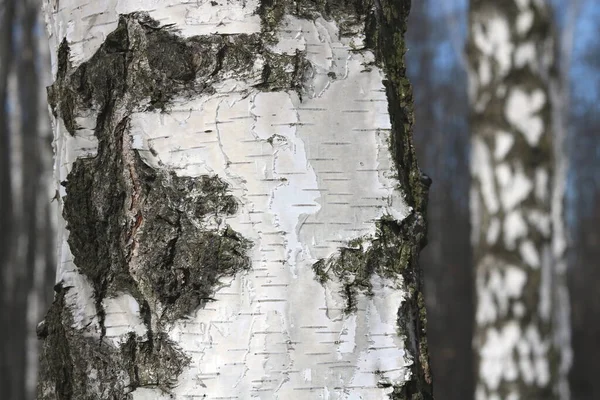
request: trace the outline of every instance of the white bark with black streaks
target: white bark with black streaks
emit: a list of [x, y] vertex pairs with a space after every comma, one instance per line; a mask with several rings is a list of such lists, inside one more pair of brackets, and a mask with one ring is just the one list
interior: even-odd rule
[[[162, 386], [134, 388], [132, 399], [194, 398], [329, 399], [387, 399], [394, 388], [413, 378], [409, 367], [416, 361], [405, 347], [405, 336], [398, 334], [398, 311], [409, 294], [402, 276], [370, 276], [371, 293], [357, 292], [354, 312], [348, 313], [342, 283], [332, 278], [322, 285], [313, 266], [318, 260], [329, 259], [358, 239], [367, 243], [376, 236], [376, 221], [386, 217], [400, 224], [414, 210], [405, 202], [390, 149], [391, 125], [383, 71], [374, 64], [375, 56], [370, 50], [355, 51], [364, 46], [364, 25], [360, 22], [342, 36], [337, 22], [318, 17], [313, 20], [288, 15], [282, 18], [268, 51], [284, 55], [303, 54], [311, 65], [311, 73], [302, 83], [304, 91], [261, 91], [254, 87], [262, 80], [264, 61], [259, 55], [243, 80], [233, 76], [214, 83], [214, 92], [172, 99], [168, 111], [137, 111], [128, 115], [124, 154], [135, 150], [152, 169], [174, 171], [178, 177], [219, 176], [239, 203], [237, 212], [224, 220], [208, 218], [202, 228], [224, 229], [225, 225], [252, 242], [250, 270], [220, 280], [210, 301], [190, 316], [158, 326], [164, 307], [158, 300], [147, 298], [152, 314], [152, 332], [164, 330], [190, 360], [167, 394]], [[262, 23], [257, 13], [258, 2], [190, 1], [110, 1], [86, 2], [62, 0], [46, 4], [55, 67], [59, 42], [68, 39], [73, 69], [90, 59], [117, 25], [119, 14], [143, 10], [163, 25], [173, 24], [183, 37], [260, 33]], [[67, 242], [68, 232], [62, 224], [59, 281], [69, 289], [64, 300], [73, 315], [74, 327], [97, 339], [101, 329], [113, 347], [123, 346], [132, 332], [138, 337], [149, 336], [149, 326], [145, 326], [137, 299], [126, 293], [102, 299], [103, 318], [99, 317], [93, 286], [74, 264]], [[99, 144], [94, 135], [96, 110], [73, 115], [77, 129], [72, 137], [60, 117], [55, 120], [57, 184], [67, 179], [76, 159], [95, 157]], [[134, 249], [128, 270], [136, 280], [138, 253]], [[122, 119], [127, 110], [116, 110]]]

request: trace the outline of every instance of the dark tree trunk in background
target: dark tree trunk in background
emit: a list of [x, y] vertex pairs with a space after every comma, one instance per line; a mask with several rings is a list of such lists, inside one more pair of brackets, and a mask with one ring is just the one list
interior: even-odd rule
[[428, 326], [428, 337], [432, 367], [435, 374], [435, 393], [440, 399], [455, 400], [465, 400], [473, 397], [472, 342], [473, 280], [468, 200], [470, 180], [468, 160], [468, 105], [466, 72], [462, 69], [461, 60], [462, 55], [454, 53], [441, 58], [439, 54], [454, 45], [453, 31], [458, 26], [449, 26], [447, 22], [456, 16], [445, 15], [436, 0], [413, 1], [406, 38], [410, 49], [407, 55], [408, 73], [414, 88], [415, 110], [415, 145], [421, 167], [432, 179], [428, 209], [428, 244], [421, 254], [421, 262], [425, 283], [425, 298], [430, 322]]
[[44, 33], [40, 24], [40, 4], [34, 0], [24, 1], [4, 1], [2, 7], [2, 39], [0, 99], [0, 134], [1, 138], [0, 157], [1, 166], [0, 197], [2, 243], [0, 251], [0, 310], [3, 329], [0, 335], [0, 392], [3, 399], [12, 400], [33, 399], [36, 382], [38, 359], [38, 344], [35, 332], [37, 321], [41, 318], [51, 299], [49, 292], [54, 282], [55, 273], [51, 201], [48, 185], [51, 181], [51, 168], [50, 127], [45, 101], [44, 74], [47, 64], [46, 53], [38, 47]]
[[[593, 34], [589, 35], [588, 41], [578, 46], [579, 52], [573, 55], [573, 85], [570, 125], [570, 154], [571, 158], [570, 187], [568, 202], [570, 213], [570, 227], [572, 231], [572, 249], [569, 261], [569, 286], [572, 299], [571, 303], [572, 317], [573, 367], [570, 374], [570, 381], [574, 400], [594, 400], [600, 398], [600, 380], [597, 375], [600, 368], [600, 326], [600, 271], [599, 265], [600, 255], [600, 172], [600, 108], [598, 100], [600, 92], [600, 28], [596, 24]], [[582, 22], [595, 21], [596, 15], [588, 13], [594, 2], [584, 2], [579, 18]]]
[[[2, 326], [8, 326], [13, 301], [6, 289], [13, 284], [14, 274], [12, 266], [11, 257], [15, 243], [13, 228], [13, 181], [11, 172], [11, 143], [10, 116], [8, 110], [8, 86], [12, 63], [7, 61], [13, 54], [12, 32], [12, 23], [15, 12], [13, 2], [9, 1], [1, 3], [0, 8], [2, 24], [0, 28], [0, 188], [0, 254], [0, 314]], [[24, 384], [19, 388], [19, 382], [13, 383], [12, 362], [19, 362], [12, 356], [10, 347], [12, 343], [13, 332], [8, 330], [1, 330], [0, 335], [0, 391], [8, 395], [10, 399], [16, 399], [15, 395], [24, 394]], [[16, 370], [23, 375], [25, 370]], [[25, 315], [23, 309], [20, 315]]]
[[[595, 199], [594, 209], [579, 218], [578, 227], [574, 241], [573, 256], [571, 260], [572, 268], [569, 281], [572, 301], [572, 337], [574, 358], [573, 365], [569, 378], [572, 390], [572, 399], [577, 400], [594, 400], [600, 398], [600, 385], [597, 372], [600, 368], [600, 362], [598, 356], [600, 352], [600, 327], [598, 321], [598, 315], [600, 315], [600, 270], [597, 265], [600, 258], [600, 197], [597, 191], [593, 197], [587, 199]], [[595, 182], [589, 180], [587, 184], [597, 189]], [[586, 125], [587, 129], [594, 125]], [[600, 123], [594, 126], [600, 128]]]
[[476, 399], [500, 398], [549, 399], [569, 399], [569, 391], [566, 378], [569, 361], [570, 342], [562, 329], [569, 326], [564, 311], [568, 304], [565, 287], [564, 252], [566, 243], [562, 227], [562, 185], [556, 185], [564, 166], [555, 153], [555, 129], [562, 129], [553, 117], [557, 64], [555, 53], [556, 40], [549, 9], [543, 1], [514, 1], [472, 0], [469, 15], [470, 34], [468, 47], [470, 70], [473, 187], [471, 199], [477, 302], [475, 317], [476, 385]]

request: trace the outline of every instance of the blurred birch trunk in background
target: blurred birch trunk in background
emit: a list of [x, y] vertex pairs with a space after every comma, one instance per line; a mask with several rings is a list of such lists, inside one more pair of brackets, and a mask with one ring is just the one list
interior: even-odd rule
[[541, 1], [510, 1], [472, 0], [469, 16], [470, 34], [468, 49], [470, 68], [470, 92], [472, 112], [472, 167], [473, 186], [471, 198], [472, 222], [476, 278], [476, 309], [474, 343], [476, 354], [476, 399], [569, 399], [567, 377], [571, 356], [564, 256], [566, 245], [563, 223], [563, 207], [565, 164], [562, 149], [563, 127], [556, 109], [560, 95], [557, 85], [556, 35], [548, 5]]

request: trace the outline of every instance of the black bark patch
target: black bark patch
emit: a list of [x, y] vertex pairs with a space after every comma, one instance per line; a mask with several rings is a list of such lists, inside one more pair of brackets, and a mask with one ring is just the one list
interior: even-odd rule
[[[76, 265], [89, 279], [95, 290], [98, 313], [103, 319], [102, 300], [106, 295], [124, 291], [132, 294], [141, 303], [154, 304], [157, 299], [164, 308], [164, 317], [176, 318], [189, 313], [212, 298], [212, 294], [221, 277], [234, 274], [250, 265], [245, 253], [251, 244], [224, 223], [224, 218], [236, 213], [237, 203], [227, 192], [227, 186], [218, 177], [180, 178], [167, 171], [155, 171], [147, 167], [132, 149], [128, 133], [128, 113], [154, 107], [165, 108], [172, 97], [210, 93], [212, 83], [222, 80], [224, 75], [244, 78], [260, 56], [264, 62], [264, 69], [259, 75], [263, 80], [257, 87], [262, 90], [299, 88], [307, 64], [302, 55], [286, 56], [267, 52], [258, 35], [217, 35], [184, 39], [169, 27], [162, 27], [142, 12], [121, 17], [117, 27], [90, 60], [73, 69], [69, 61], [69, 47], [64, 41], [59, 48], [59, 71], [57, 80], [49, 90], [53, 111], [62, 117], [69, 132], [75, 135], [78, 128], [73, 117], [85, 109], [95, 110], [97, 116], [95, 134], [98, 139], [98, 152], [96, 157], [76, 160], [67, 179], [64, 214], [70, 234], [69, 241]], [[134, 250], [139, 256], [131, 267]]]
[[265, 91], [282, 91], [288, 89], [295, 90], [302, 99], [305, 78], [311, 73], [312, 69], [311, 64], [307, 61], [303, 52], [297, 51], [294, 55], [265, 53], [265, 65], [262, 70], [262, 82], [254, 86], [258, 89]]
[[366, 238], [353, 240], [348, 246], [340, 249], [336, 255], [326, 260], [320, 260], [312, 266], [318, 280], [323, 284], [334, 277], [345, 284], [342, 295], [347, 301], [348, 305], [346, 312], [355, 312], [356, 301], [354, 297], [360, 292], [370, 294], [372, 289], [371, 278], [374, 274], [387, 278], [391, 278], [402, 275], [408, 265], [412, 248], [404, 246], [411, 243], [400, 235], [401, 227], [397, 222], [389, 219], [381, 219], [376, 222], [377, 230], [374, 238]]
[[[124, 160], [117, 155], [124, 149], [116, 142], [113, 148], [107, 149], [102, 145], [94, 159], [77, 159], [66, 183], [67, 195], [65, 201], [64, 214], [70, 234], [69, 243], [79, 270], [93, 283], [99, 304], [106, 295], [124, 291], [129, 292], [141, 302], [149, 294], [162, 303], [170, 319], [184, 316], [211, 299], [215, 286], [224, 275], [232, 275], [251, 266], [246, 253], [251, 243], [224, 224], [224, 219], [237, 211], [237, 202], [227, 191], [227, 185], [217, 177], [183, 178], [169, 172], [151, 170], [136, 156], [133, 168], [137, 175], [133, 184], [138, 187], [135, 194], [129, 192], [128, 170], [124, 168]], [[135, 271], [130, 272], [132, 253], [135, 249], [137, 254]], [[121, 133], [113, 138], [120, 140], [130, 140]], [[132, 220], [129, 211], [138, 209]], [[218, 227], [210, 229], [209, 224]]]
[[55, 299], [49, 310], [45, 320], [47, 335], [41, 350], [40, 381], [37, 398], [41, 400], [73, 400], [77, 399], [88, 400], [97, 399], [97, 393], [103, 393], [105, 399], [129, 399], [128, 390], [124, 387], [127, 383], [121, 359], [117, 350], [106, 344], [85, 336], [83, 332], [72, 328], [73, 320], [70, 311], [66, 308], [65, 295], [69, 289], [58, 285]]
[[[92, 58], [73, 70], [69, 59], [70, 53], [66, 39], [61, 43], [58, 53], [58, 70], [56, 82], [48, 88], [49, 101], [54, 114], [61, 117], [68, 131], [74, 136], [78, 128], [74, 116], [78, 114], [78, 110], [92, 109], [102, 113], [113, 99], [122, 99], [126, 90], [131, 99], [128, 105], [131, 110], [159, 109], [165, 111], [174, 97], [191, 98], [203, 93], [210, 94], [214, 92], [213, 85], [225, 78], [250, 79], [263, 77], [255, 86], [258, 90], [300, 90], [302, 80], [310, 65], [302, 52], [292, 55], [275, 54], [267, 48], [260, 34], [245, 34], [198, 36], [183, 39], [171, 26], [161, 26], [144, 13], [134, 13], [120, 17], [118, 27], [108, 35], [106, 40]], [[261, 71], [254, 71], [253, 65], [262, 64]]]
[[[166, 175], [156, 174], [148, 168], [145, 173], [150, 175], [142, 180], [153, 183], [145, 185], [148, 191], [141, 210], [138, 253], [141, 262], [136, 278], [145, 286], [152, 289], [152, 294], [165, 306], [164, 316], [174, 320], [194, 311], [198, 307], [211, 300], [215, 289], [221, 277], [234, 275], [239, 271], [250, 268], [250, 260], [245, 254], [252, 244], [224, 223], [225, 218], [235, 214], [237, 210], [237, 202], [227, 191], [227, 185], [218, 178], [205, 176], [195, 179], [177, 177], [173, 174]], [[208, 223], [220, 228], [209, 228]]]
[[373, 0], [262, 0], [257, 13], [261, 16], [263, 33], [273, 40], [272, 35], [275, 30], [279, 27], [284, 15], [292, 15], [299, 18], [303, 18], [311, 20], [322, 17], [328, 20], [336, 20], [339, 30], [340, 36], [346, 36], [355, 34], [362, 29], [361, 25], [367, 19], [372, 17], [375, 1]]
[[[65, 328], [63, 324], [63, 311], [65, 306], [64, 297], [66, 290], [62, 286], [58, 286], [54, 301], [47, 313], [43, 325], [43, 338], [45, 339], [41, 351], [40, 382], [54, 385], [53, 390], [56, 395], [57, 400], [68, 400], [72, 398], [73, 394], [72, 380], [73, 370], [73, 366], [71, 362], [71, 352]], [[42, 393], [51, 388], [44, 388], [40, 386], [40, 394], [39, 398], [45, 398]]]
[[132, 391], [139, 387], [157, 387], [165, 391], [167, 391], [173, 387], [175, 383], [175, 379], [182, 371], [183, 366], [187, 364], [189, 361], [180, 350], [177, 349], [176, 344], [169, 340], [165, 334], [161, 334], [151, 340], [138, 337], [133, 333], [130, 333], [127, 339], [120, 348], [122, 358], [129, 378], [129, 387]]
[[46, 336], [41, 350], [40, 381], [37, 398], [41, 400], [97, 400], [100, 393], [102, 399], [131, 399], [130, 393], [139, 386], [156, 387], [168, 390], [188, 361], [181, 351], [162, 334], [152, 339], [135, 338], [132, 334], [119, 349], [105, 341], [99, 341], [83, 330], [73, 328], [74, 321], [65, 301], [65, 297], [69, 289], [59, 284], [56, 289], [56, 296], [44, 322]]

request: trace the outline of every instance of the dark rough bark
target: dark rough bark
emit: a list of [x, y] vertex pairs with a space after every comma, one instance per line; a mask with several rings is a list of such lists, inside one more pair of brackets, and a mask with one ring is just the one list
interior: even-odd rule
[[[264, 30], [261, 35], [214, 35], [184, 39], [141, 12], [120, 17], [119, 24], [92, 58], [74, 69], [69, 62], [69, 44], [64, 40], [58, 51], [57, 80], [48, 92], [54, 115], [62, 119], [71, 136], [77, 134], [76, 114], [86, 108], [97, 113], [95, 132], [99, 145], [96, 157], [76, 159], [65, 183], [64, 217], [69, 231], [69, 244], [77, 267], [92, 283], [101, 335], [97, 342], [71, 326], [64, 298], [71, 288], [58, 284], [54, 303], [39, 333], [45, 339], [39, 399], [92, 399], [99, 385], [106, 398], [127, 398], [136, 387], [158, 387], [167, 391], [187, 362], [177, 344], [167, 341], [163, 326], [186, 315], [209, 302], [220, 277], [232, 276], [250, 266], [247, 253], [252, 244], [228, 226], [218, 229], [226, 217], [235, 214], [237, 202], [230, 194], [227, 186], [219, 177], [179, 178], [169, 171], [152, 169], [143, 162], [126, 134], [131, 112], [156, 109], [168, 110], [171, 98], [213, 93], [211, 85], [230, 73], [243, 79], [259, 53], [266, 59], [261, 83], [254, 87], [260, 91], [295, 90], [302, 96], [302, 78], [311, 68], [301, 52], [292, 57], [274, 54], [265, 45], [285, 12], [304, 18], [320, 13], [339, 22], [343, 36], [345, 27], [366, 21], [366, 45], [376, 53], [376, 63], [383, 68], [392, 126], [390, 146], [400, 182], [413, 213], [403, 222], [381, 221], [380, 245], [375, 246], [377, 266], [360, 259], [356, 265], [368, 275], [373, 268], [402, 275], [410, 292], [397, 317], [413, 361], [410, 382], [394, 389], [393, 399], [432, 399], [431, 380], [425, 331], [426, 321], [418, 256], [426, 241], [425, 212], [429, 179], [419, 172], [412, 142], [412, 91], [405, 75], [403, 38], [410, 2], [381, 1], [348, 3], [343, 1], [311, 2], [264, 1], [260, 9]], [[131, 336], [120, 350], [104, 340], [104, 298], [122, 292], [132, 295], [141, 306], [140, 312], [149, 334], [147, 339]], [[90, 374], [94, 359], [105, 359], [102, 375]], [[295, 65], [292, 74], [284, 69], [287, 64]], [[389, 246], [392, 241], [400, 242], [398, 249]]]
[[411, 344], [408, 347], [415, 356], [415, 378], [406, 386], [395, 392], [393, 398], [402, 399], [432, 398], [432, 380], [426, 336], [426, 312], [422, 292], [422, 279], [418, 263], [419, 252], [426, 242], [426, 226], [424, 222], [426, 211], [430, 179], [419, 171], [416, 161], [416, 156], [412, 141], [412, 126], [414, 122], [412, 91], [406, 75], [404, 56], [406, 49], [404, 38], [406, 23], [410, 8], [410, 1], [400, 3], [386, 0], [375, 3], [375, 30], [372, 37], [375, 54], [383, 66], [389, 80], [386, 84], [392, 127], [390, 143], [402, 186], [407, 192], [407, 199], [410, 206], [414, 207], [416, 213], [415, 224], [412, 229], [412, 238], [408, 239], [411, 249], [409, 262], [408, 281], [414, 290], [399, 312], [399, 319], [408, 318], [408, 339]]

